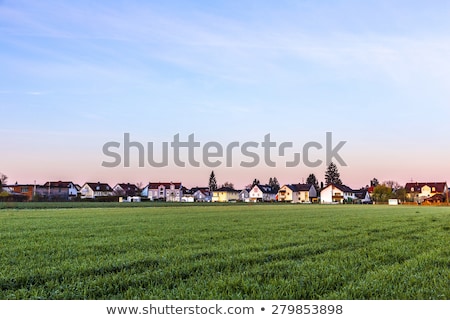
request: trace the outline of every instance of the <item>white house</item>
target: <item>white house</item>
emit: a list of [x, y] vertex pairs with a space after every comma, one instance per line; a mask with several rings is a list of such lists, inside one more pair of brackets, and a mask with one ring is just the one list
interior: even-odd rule
[[194, 199], [197, 202], [211, 202], [211, 198], [212, 198], [209, 188], [201, 188], [197, 187], [191, 189]]
[[369, 191], [366, 189], [362, 189], [358, 190], [354, 190], [355, 196], [357, 201], [364, 204], [369, 203], [371, 203], [371, 200]]
[[277, 193], [271, 186], [267, 185], [264, 185], [259, 184], [252, 186], [252, 187], [249, 192], [249, 202], [267, 202], [276, 201], [276, 197]]
[[250, 201], [249, 196], [250, 198], [250, 190], [252, 189], [244, 189], [240, 191], [239, 196], [239, 201], [245, 202], [249, 202]]
[[127, 196], [124, 200], [124, 197], [119, 197], [119, 202], [141, 202], [141, 197], [139, 196]]
[[175, 182], [177, 183], [169, 182], [150, 182], [143, 190], [140, 195], [153, 201], [181, 202], [183, 195], [183, 188], [181, 182]]
[[96, 183], [85, 183], [82, 187], [80, 191], [81, 197], [83, 199], [93, 199], [97, 198], [113, 196], [115, 195], [114, 190], [106, 183], [102, 183], [98, 182]]
[[189, 194], [183, 193], [183, 195], [181, 199], [181, 202], [195, 202], [195, 198], [194, 198], [193, 194]]
[[310, 203], [314, 201], [317, 197], [317, 192], [313, 184], [288, 184], [287, 185], [283, 185], [280, 189], [277, 194], [277, 200], [280, 202], [303, 203]]
[[345, 185], [330, 184], [321, 190], [320, 195], [321, 203], [343, 203], [351, 201], [351, 202], [357, 199], [354, 190], [349, 187]]

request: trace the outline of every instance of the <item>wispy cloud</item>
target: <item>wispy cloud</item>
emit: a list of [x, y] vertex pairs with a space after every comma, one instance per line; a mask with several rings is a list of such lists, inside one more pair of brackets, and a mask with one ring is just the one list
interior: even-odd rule
[[[319, 33], [300, 25], [284, 23], [263, 25], [260, 21], [245, 21], [195, 10], [184, 16], [177, 12], [170, 12], [154, 5], [135, 3], [115, 8], [97, 3], [90, 8], [63, 2], [50, 3], [42, 2], [29, 4], [32, 9], [42, 14], [32, 14], [30, 9], [26, 11], [10, 8], [3, 9], [2, 18], [7, 18], [13, 26], [12, 30], [18, 34], [46, 38], [60, 38], [63, 42], [50, 48], [19, 39], [24, 49], [52, 59], [55, 63], [48, 61], [42, 65], [48, 72], [69, 73], [85, 70], [90, 73], [105, 73], [104, 77], [112, 77], [111, 70], [113, 66], [118, 77], [144, 77], [158, 61], [191, 73], [238, 83], [259, 83], [265, 79], [268, 73], [275, 78], [302, 78], [301, 69], [308, 69], [311, 65], [326, 69], [331, 77], [380, 77], [387, 81], [406, 82], [423, 76], [443, 79], [450, 69], [450, 64], [447, 58], [450, 46], [448, 37], [440, 35], [435, 36], [374, 34], [355, 30], [351, 33], [344, 30], [330, 33]], [[64, 38], [79, 44], [80, 48], [64, 45]], [[310, 73], [303, 76], [310, 80]], [[127, 46], [135, 49], [127, 51]]]

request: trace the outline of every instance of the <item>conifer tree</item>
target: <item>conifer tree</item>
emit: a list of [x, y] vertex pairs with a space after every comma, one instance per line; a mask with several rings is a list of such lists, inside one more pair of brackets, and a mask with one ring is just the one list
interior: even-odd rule
[[319, 183], [316, 177], [312, 172], [308, 177], [306, 181], [306, 184], [310, 184], [313, 185], [317, 192], [319, 191]]
[[212, 171], [210, 175], [209, 182], [209, 187], [210, 191], [214, 191], [217, 190], [217, 183], [214, 171]]
[[278, 191], [280, 189], [280, 185], [276, 177], [274, 177], [269, 179], [269, 185], [273, 190]]
[[340, 178], [340, 174], [339, 173], [336, 165], [332, 162], [331, 162], [328, 167], [325, 173], [325, 181], [326, 185], [333, 184], [342, 184], [342, 182]]

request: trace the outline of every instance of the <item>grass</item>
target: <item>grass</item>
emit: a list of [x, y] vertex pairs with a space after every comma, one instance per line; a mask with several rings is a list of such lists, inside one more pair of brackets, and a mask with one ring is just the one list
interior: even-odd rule
[[23, 210], [5, 209], [0, 211], [0, 299], [275, 299], [450, 299], [450, 209], [443, 207], [284, 205], [188, 206], [91, 208]]
[[[84, 201], [77, 201], [55, 202], [0, 202], [0, 210], [3, 209], [70, 209], [105, 208], [112, 208], [157, 207], [186, 205], [186, 203], [160, 202], [152, 202], [148, 201], [138, 202], [127, 202], [119, 203], [118, 201], [114, 202], [109, 202], [91, 201], [88, 200]], [[189, 205], [207, 205], [207, 203], [189, 203]], [[223, 205], [228, 205], [224, 203]]]

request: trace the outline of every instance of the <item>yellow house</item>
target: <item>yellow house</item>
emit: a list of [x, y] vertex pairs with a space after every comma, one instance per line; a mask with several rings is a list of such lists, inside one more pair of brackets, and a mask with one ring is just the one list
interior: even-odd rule
[[317, 192], [312, 184], [291, 184], [282, 186], [278, 192], [277, 196], [277, 200], [280, 202], [303, 203], [307, 203], [317, 201]]
[[412, 182], [405, 185], [406, 192], [406, 196], [409, 201], [419, 202], [423, 202], [425, 199], [438, 195], [446, 196], [448, 189], [447, 182]]
[[235, 190], [232, 188], [227, 187], [223, 187], [215, 191], [213, 191], [212, 202], [222, 202], [237, 201], [239, 198], [239, 191]]

